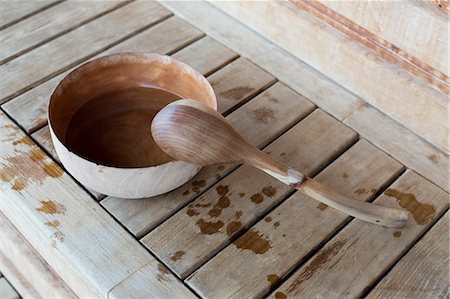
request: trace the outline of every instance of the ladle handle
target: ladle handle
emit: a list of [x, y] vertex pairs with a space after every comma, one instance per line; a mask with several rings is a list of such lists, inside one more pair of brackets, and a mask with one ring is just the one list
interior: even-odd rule
[[254, 157], [245, 161], [262, 170], [275, 178], [307, 195], [312, 198], [321, 202], [338, 210], [354, 217], [377, 225], [388, 227], [400, 227], [404, 226], [407, 220], [408, 216], [407, 212], [399, 209], [381, 206], [376, 204], [349, 198], [341, 195], [324, 186], [296, 170], [289, 167], [283, 163], [261, 152], [252, 156]]

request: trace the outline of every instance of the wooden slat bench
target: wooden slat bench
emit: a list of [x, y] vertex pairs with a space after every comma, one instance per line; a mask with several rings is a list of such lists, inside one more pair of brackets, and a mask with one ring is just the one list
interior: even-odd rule
[[[0, 77], [0, 141], [0, 231], [2, 238], [0, 271], [7, 277], [0, 278], [0, 297], [67, 298], [261, 298], [357, 297], [442, 298], [448, 297], [448, 254], [449, 155], [420, 136], [302, 61], [222, 12], [214, 5], [202, 2], [103, 1], [85, 3], [68, 1], [0, 2]], [[62, 168], [53, 148], [46, 119], [49, 96], [60, 80], [80, 64], [104, 55], [126, 51], [153, 52], [170, 55], [191, 65], [205, 75], [216, 92], [219, 110], [235, 128], [253, 144], [268, 154], [289, 164], [341, 194], [356, 199], [404, 209], [411, 214], [407, 225], [400, 229], [386, 229], [354, 219], [293, 190], [261, 172], [244, 165], [216, 165], [205, 167], [190, 181], [176, 190], [153, 198], [133, 200], [111, 197], [86, 189]]]

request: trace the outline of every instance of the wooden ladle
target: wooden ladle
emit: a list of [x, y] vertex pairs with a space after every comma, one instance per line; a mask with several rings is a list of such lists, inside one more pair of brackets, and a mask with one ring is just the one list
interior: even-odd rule
[[170, 103], [158, 113], [153, 120], [151, 129], [154, 140], [162, 150], [174, 158], [183, 161], [200, 165], [209, 165], [219, 163], [244, 162], [258, 168], [282, 182], [327, 205], [362, 220], [387, 227], [401, 227], [406, 223], [408, 215], [405, 211], [351, 199], [338, 194], [301, 173], [266, 154], [250, 144], [240, 135], [236, 132], [223, 116], [216, 111], [194, 100], [183, 99]]

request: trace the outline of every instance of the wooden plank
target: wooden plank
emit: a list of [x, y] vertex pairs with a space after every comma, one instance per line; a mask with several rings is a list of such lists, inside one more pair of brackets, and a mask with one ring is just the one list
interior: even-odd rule
[[[350, 217], [325, 206], [300, 193], [296, 193], [260, 221], [241, 237], [235, 241], [197, 271], [187, 280], [188, 284], [204, 298], [221, 298], [225, 297], [242, 298], [252, 298], [265, 296], [277, 282], [288, 274], [308, 253], [319, 245], [331, 234], [345, 223]], [[377, 191], [390, 183], [402, 169], [401, 165], [393, 159], [366, 141], [361, 140], [315, 177], [318, 181], [342, 194], [355, 199], [366, 201], [374, 197]], [[253, 235], [260, 236], [259, 240], [267, 241], [267, 251], [262, 253], [257, 251], [256, 247], [243, 248], [239, 245]], [[226, 288], [218, 287], [227, 284]]]
[[449, 236], [448, 232], [449, 222], [449, 213], [447, 212], [439, 221], [399, 262], [381, 281], [368, 295], [367, 298], [448, 298], [449, 294], [449, 256], [448, 252]]
[[19, 299], [20, 297], [14, 289], [4, 277], [0, 278], [0, 298], [5, 299]]
[[401, 257], [414, 243], [444, 212], [448, 207], [448, 194], [412, 171], [408, 170], [391, 186], [379, 197], [374, 202], [378, 204], [408, 210], [411, 214], [405, 227], [399, 229], [376, 226], [355, 219], [341, 231], [280, 287], [271, 295], [272, 299], [283, 294], [288, 297], [353, 297], [359, 297]]
[[[268, 210], [284, 199], [292, 191], [290, 187], [285, 185], [262, 172], [247, 166], [243, 166], [219, 182], [193, 202], [163, 223], [143, 238], [141, 242], [145, 245], [181, 278], [186, 277], [229, 243], [231, 238], [256, 221]], [[265, 151], [276, 157], [280, 157], [291, 166], [308, 175], [312, 175], [347, 148], [356, 139], [356, 134], [352, 131], [321, 111], [316, 110], [302, 121], [267, 147]], [[291, 140], [302, 140], [301, 145]]]
[[[0, 210], [14, 225], [56, 272], [79, 297], [101, 297], [106, 298], [109, 292], [133, 273], [145, 266], [151, 267], [152, 273], [160, 273], [161, 264], [118, 224], [57, 165], [10, 120], [0, 112], [0, 140], [2, 144], [2, 155], [0, 159], [0, 178], [2, 182], [0, 188], [2, 203]], [[146, 281], [138, 284], [129, 284], [130, 292], [142, 288], [164, 291], [171, 288], [174, 294], [190, 296], [190, 291], [176, 279]]]
[[[281, 83], [277, 83], [226, 117], [228, 121], [244, 136], [254, 145], [258, 147], [263, 147], [273, 140], [313, 110], [314, 106], [308, 101]], [[137, 237], [141, 237], [146, 233], [196, 197], [200, 193], [214, 184], [222, 177], [234, 169], [237, 165], [218, 165], [203, 168], [192, 180], [182, 187], [163, 195], [147, 199], [133, 200], [108, 197], [101, 202], [104, 207]]]
[[[176, 17], [172, 17], [161, 23], [160, 23], [92, 58], [93, 59], [97, 57], [109, 54], [127, 51], [146, 52], [153, 52], [165, 54], [175, 51], [189, 43], [201, 37], [202, 33], [190, 24]], [[49, 99], [52, 92], [58, 84], [72, 69], [38, 86], [6, 103], [1, 107], [28, 132], [31, 132], [43, 126], [47, 123], [47, 108]]]
[[[55, 150], [51, 139], [50, 132], [48, 126], [45, 126], [31, 135], [36, 142], [54, 159], [60, 164], [61, 164]], [[105, 196], [105, 195], [99, 193], [87, 187], [85, 187], [87, 191], [93, 195], [96, 200], [100, 200], [106, 197]]]
[[[187, 63], [206, 76], [214, 72], [239, 56], [238, 54], [208, 36], [179, 51], [173, 55], [173, 57]], [[198, 59], [198, 57], [203, 57], [203, 59]]]
[[447, 14], [437, 9], [430, 9], [430, 4], [426, 2], [412, 1], [405, 1], [389, 3], [381, 1], [372, 2], [364, 1], [328, 1], [318, 0], [325, 6], [356, 24], [362, 27], [380, 38], [385, 40], [397, 47], [398, 51], [404, 51], [427, 64], [431, 67], [449, 76], [448, 63], [448, 18]]
[[0, 230], [2, 238], [0, 249], [0, 265], [1, 271], [7, 275], [9, 280], [15, 287], [20, 294], [25, 298], [77, 298], [75, 294], [70, 290], [61, 278], [56, 275], [48, 264], [35, 250], [28, 242], [6, 218], [3, 214], [0, 213]]
[[40, 0], [38, 1], [0, 1], [0, 30], [1, 30], [12, 24], [24, 19], [29, 16], [45, 9], [60, 2], [60, 1], [51, 0], [47, 1]]
[[[344, 88], [315, 70], [285, 50], [263, 38], [247, 27], [228, 16], [210, 4], [203, 2], [187, 3], [178, 1], [176, 2], [162, 2], [162, 4], [182, 17], [193, 23], [206, 33], [222, 43], [253, 61], [259, 66], [267, 70], [281, 81], [309, 99], [318, 106], [338, 119], [342, 120], [355, 111], [366, 106], [364, 101]], [[395, 139], [379, 139], [363, 132], [364, 136], [371, 142], [375, 144], [406, 165], [420, 173], [424, 172], [426, 177], [442, 187], [440, 180], [447, 179], [448, 175], [429, 177], [429, 168], [424, 169], [421, 165], [421, 150], [431, 157], [440, 156], [439, 151], [430, 146], [414, 133], [398, 124], [385, 115], [379, 114], [379, 118], [384, 125]], [[417, 151], [412, 151], [410, 145], [416, 145]], [[351, 127], [359, 132], [359, 127], [353, 127], [352, 123], [348, 122]], [[392, 140], [399, 146], [392, 146]], [[383, 134], [383, 129], [376, 134]], [[448, 184], [447, 187], [443, 188], [448, 191]]]
[[154, 2], [144, 1], [138, 1], [125, 6], [101, 17], [47, 43], [11, 61], [0, 66], [0, 75], [3, 79], [0, 84], [1, 95], [0, 102], [3, 102], [70, 68], [85, 59], [119, 42], [125, 38], [169, 16], [170, 12]]
[[251, 98], [261, 90], [274, 83], [276, 79], [248, 60], [244, 58], [239, 58], [224, 67], [219, 71], [209, 76], [208, 80], [211, 84], [215, 92], [218, 99], [218, 111], [223, 114], [226, 114], [234, 108]]
[[436, 82], [427, 82], [404, 69], [405, 66], [400, 66], [387, 60], [387, 57], [379, 55], [371, 49], [323, 22], [306, 10], [311, 5], [306, 1], [294, 1], [295, 3], [284, 1], [269, 1], [253, 3], [244, 1], [219, 1], [215, 2], [211, 1], [212, 4], [221, 8], [245, 24], [306, 62], [317, 70], [328, 76], [372, 105], [444, 151], [449, 152], [449, 145], [447, 139], [449, 128], [447, 108], [449, 88], [447, 83], [442, 83], [444, 91], [438, 90], [428, 84], [441, 84]]
[[406, 166], [416, 171], [446, 191], [450, 193], [448, 165], [450, 165], [450, 159], [448, 155], [437, 149], [426, 141], [416, 137], [412, 132], [394, 121], [386, 117], [380, 112], [373, 108], [365, 105], [343, 120], [343, 122], [359, 132], [363, 136], [386, 152], [393, 156]]
[[0, 44], [2, 44], [2, 48], [0, 52], [0, 64], [20, 55], [32, 48], [44, 43], [77, 27], [94, 19], [100, 15], [108, 12], [126, 3], [118, 0], [113, 1], [97, 1], [84, 3], [68, 1], [52, 7], [21, 22], [2, 30], [0, 37]]

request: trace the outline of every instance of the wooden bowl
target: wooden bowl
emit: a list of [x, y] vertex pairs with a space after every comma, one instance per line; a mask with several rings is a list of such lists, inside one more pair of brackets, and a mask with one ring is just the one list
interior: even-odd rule
[[217, 110], [217, 102], [212, 87], [202, 75], [189, 66], [168, 56], [156, 54], [121, 53], [99, 58], [83, 65], [72, 72], [61, 81], [51, 96], [48, 112], [49, 126], [54, 147], [64, 167], [82, 184], [102, 194], [125, 198], [139, 198], [155, 196], [172, 190], [187, 182], [200, 170], [200, 166], [174, 160], [159, 149], [151, 137], [151, 122], [155, 114], [167, 104], [180, 98], [194, 99]]

